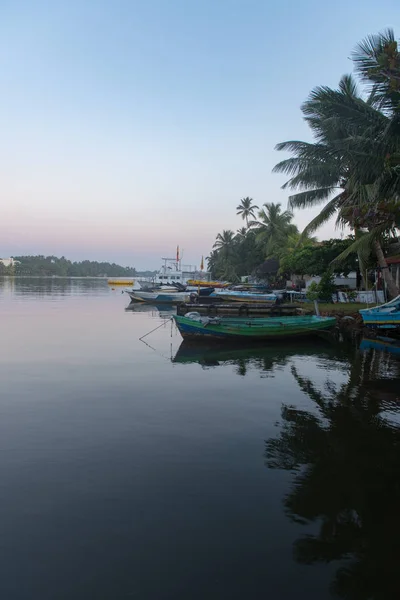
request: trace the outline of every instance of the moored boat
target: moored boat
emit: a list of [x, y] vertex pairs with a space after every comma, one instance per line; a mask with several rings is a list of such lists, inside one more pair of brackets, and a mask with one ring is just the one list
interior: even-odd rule
[[388, 329], [400, 328], [400, 295], [387, 303], [376, 307], [367, 309], [363, 309], [359, 311], [366, 326], [375, 328]]
[[234, 302], [269, 303], [273, 303], [277, 301], [278, 295], [271, 293], [260, 293], [256, 292], [254, 293], [246, 291], [224, 290], [219, 291], [217, 290], [211, 295], [218, 297], [219, 299], [226, 300]]
[[142, 291], [138, 290], [132, 291], [127, 291], [126, 289], [125, 293], [127, 293], [133, 302], [142, 302], [154, 304], [178, 304], [182, 302], [188, 302], [190, 298], [190, 294], [186, 292], [172, 291], [164, 292], [159, 290], [149, 291]]
[[336, 324], [336, 317], [303, 316], [258, 318], [205, 317], [196, 312], [183, 316], [173, 315], [174, 320], [183, 338], [201, 339], [229, 340], [235, 341], [246, 340], [260, 341], [272, 339], [283, 339], [292, 337], [312, 335], [331, 328]]
[[132, 278], [115, 278], [113, 279], [109, 278], [106, 282], [110, 285], [120, 285], [129, 286], [129, 285], [133, 286], [135, 282], [136, 281]]
[[202, 279], [197, 280], [195, 279], [188, 279], [187, 281], [187, 285], [190, 286], [198, 287], [199, 286], [204, 287], [221, 288], [225, 288], [230, 285], [229, 282], [209, 281]]

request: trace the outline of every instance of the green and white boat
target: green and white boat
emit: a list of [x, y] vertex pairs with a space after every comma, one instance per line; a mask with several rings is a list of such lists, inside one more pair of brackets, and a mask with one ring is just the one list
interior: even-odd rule
[[196, 312], [192, 312], [182, 316], [174, 315], [173, 318], [183, 338], [199, 340], [203, 339], [227, 340], [249, 340], [260, 341], [272, 339], [285, 339], [293, 337], [314, 335], [332, 328], [336, 323], [336, 317], [304, 316], [256, 318], [240, 318], [222, 317], [212, 318], [203, 316]]

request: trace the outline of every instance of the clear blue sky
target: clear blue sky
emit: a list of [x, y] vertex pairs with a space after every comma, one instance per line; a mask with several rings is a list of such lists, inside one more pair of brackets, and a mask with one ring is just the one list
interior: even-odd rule
[[[295, 2], [248, 0], [1, 0], [0, 5], [0, 183], [1, 187], [0, 256], [43, 253], [63, 254], [74, 259], [86, 258], [111, 260], [140, 267], [158, 268], [160, 255], [174, 254], [177, 243], [184, 248], [187, 261], [195, 265], [209, 250], [218, 231], [242, 226], [234, 210], [241, 197], [249, 195], [258, 203], [277, 200], [286, 205], [287, 194], [279, 189], [285, 178], [270, 173], [275, 163], [285, 157], [273, 150], [276, 143], [288, 139], [310, 139], [298, 107], [316, 84], [336, 85], [341, 75], [351, 71], [350, 51], [363, 37], [391, 25], [400, 38], [400, 8], [397, 0], [355, 2], [340, 0], [330, 4], [314, 0]], [[296, 212], [296, 222], [302, 228], [314, 213]], [[318, 232], [321, 238], [334, 235], [333, 224]]]

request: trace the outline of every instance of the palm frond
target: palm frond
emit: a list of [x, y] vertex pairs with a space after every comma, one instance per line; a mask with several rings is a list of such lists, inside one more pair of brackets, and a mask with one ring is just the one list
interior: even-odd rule
[[320, 212], [305, 228], [302, 233], [302, 238], [309, 236], [320, 228], [324, 224], [332, 218], [336, 212], [341, 201], [342, 195], [341, 193], [334, 198], [328, 202]]
[[288, 205], [290, 209], [294, 209], [310, 207], [315, 206], [325, 201], [331, 195], [335, 188], [331, 187], [327, 187], [323, 188], [319, 188], [302, 192], [289, 196], [288, 201]]
[[388, 229], [387, 224], [381, 224], [362, 236], [362, 234], [344, 251], [337, 257], [332, 261], [332, 264], [339, 264], [343, 262], [350, 254], [359, 252], [364, 253], [369, 252], [375, 240], [379, 240], [382, 236]]

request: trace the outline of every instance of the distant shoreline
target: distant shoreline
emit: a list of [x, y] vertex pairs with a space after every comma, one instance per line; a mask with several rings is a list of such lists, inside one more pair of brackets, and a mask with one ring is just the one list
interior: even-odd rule
[[[85, 279], [83, 280], [90, 279], [107, 281], [111, 277], [105, 276], [61, 276], [56, 275], [52, 276], [46, 275], [0, 275], [0, 279]], [[130, 278], [121, 276], [119, 277], [112, 277], [112, 279], [126, 279]]]

